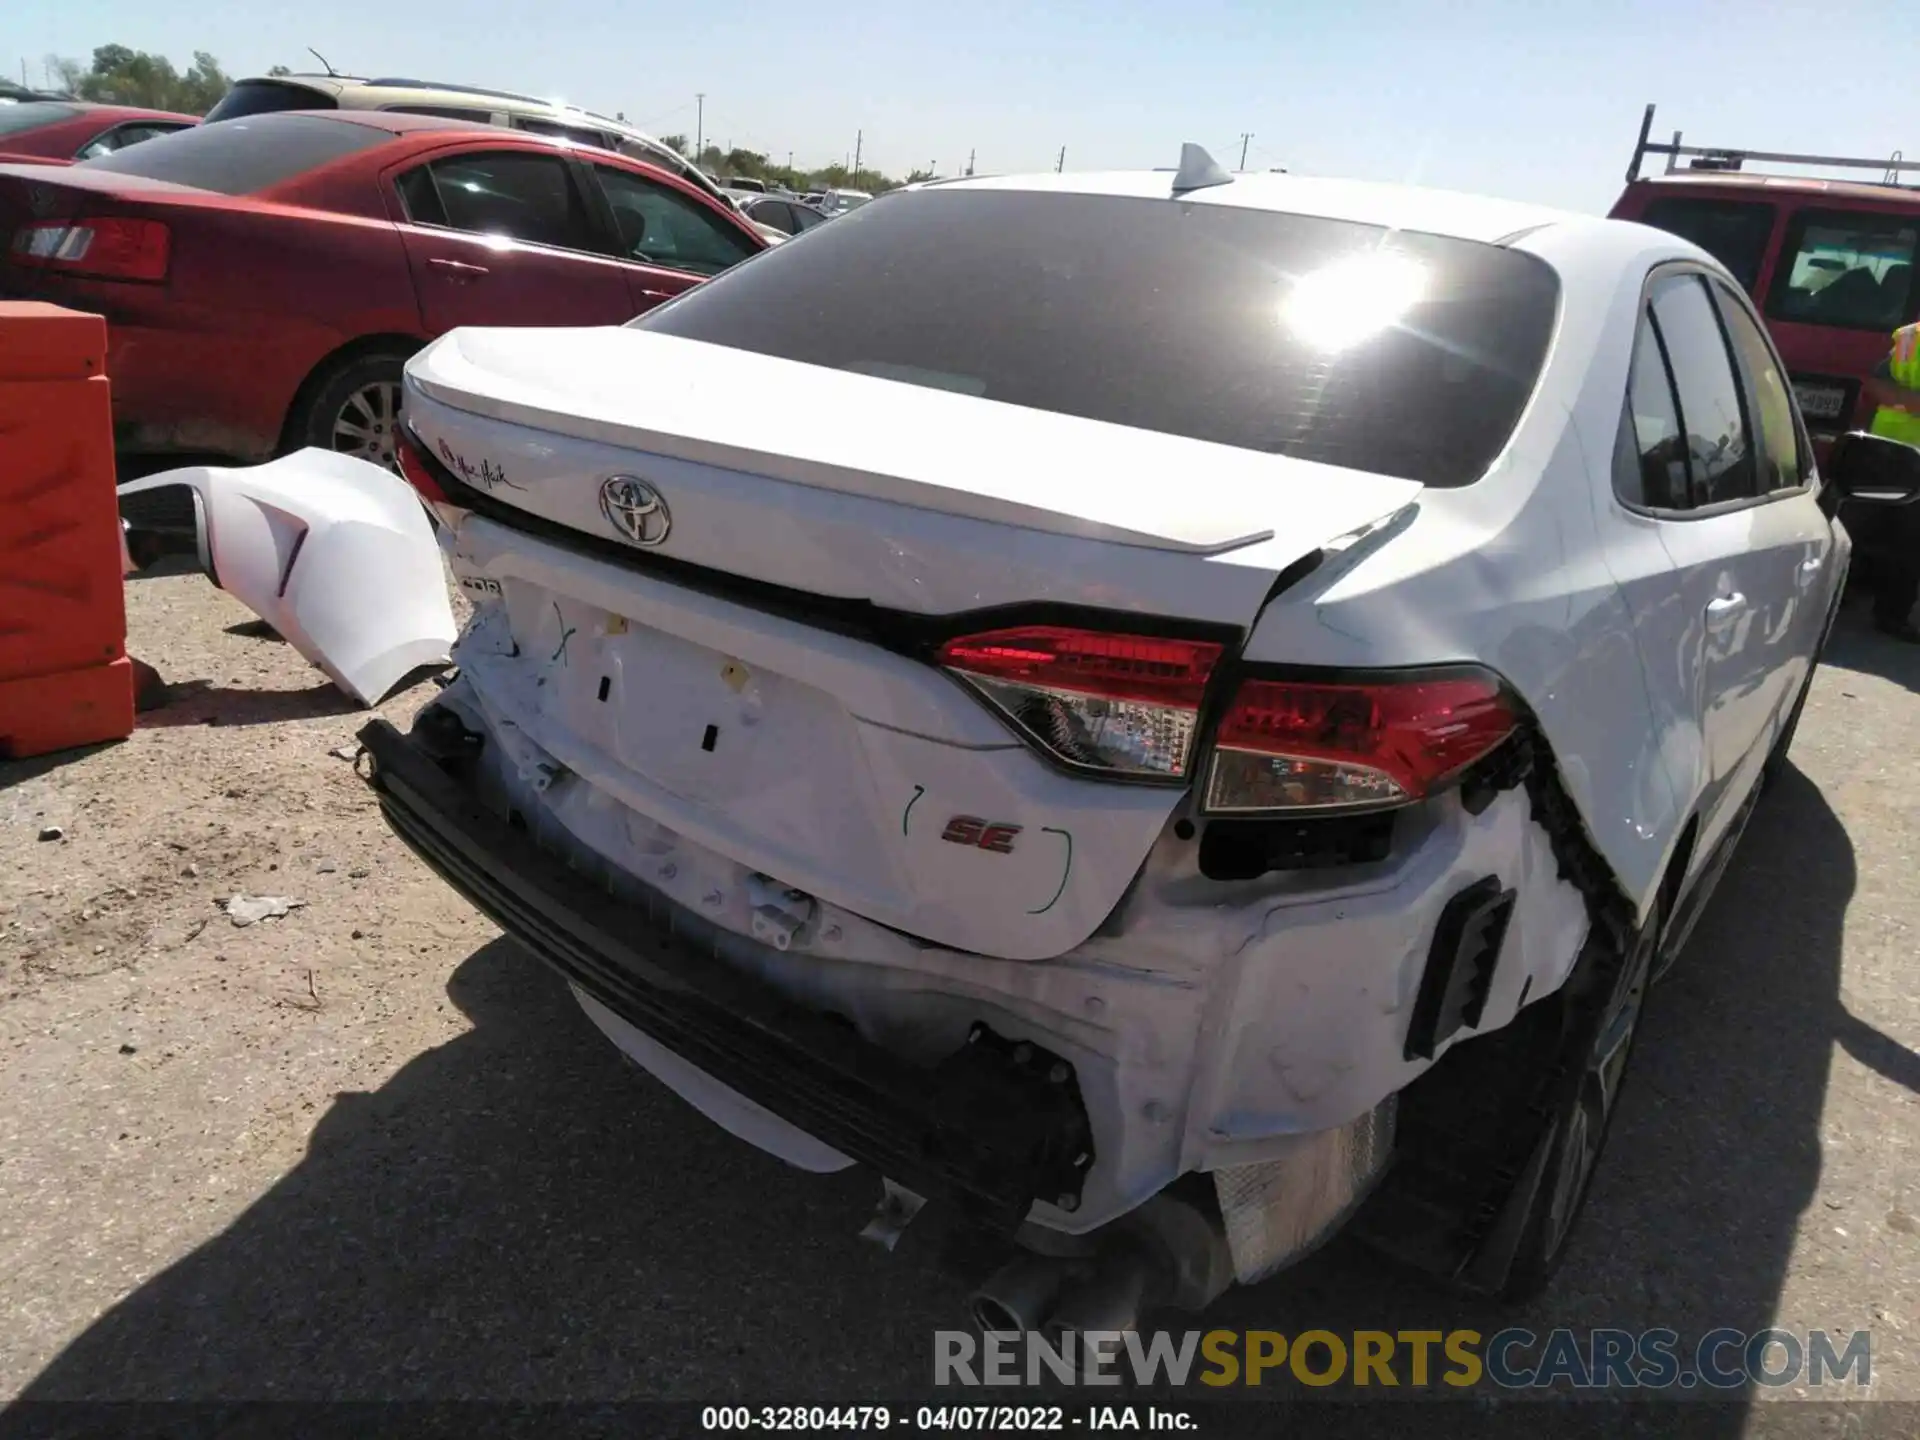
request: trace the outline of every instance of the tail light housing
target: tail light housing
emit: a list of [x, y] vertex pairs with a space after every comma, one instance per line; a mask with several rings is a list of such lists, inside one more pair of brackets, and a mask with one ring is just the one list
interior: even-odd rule
[[435, 474], [434, 464], [409, 426], [402, 422], [394, 428], [396, 458], [401, 475], [431, 507], [448, 504], [450, 500]]
[[36, 221], [17, 228], [11, 241], [11, 257], [16, 265], [39, 267], [78, 276], [131, 281], [160, 282], [166, 278], [170, 256], [170, 231], [168, 225], [155, 220], [101, 216], [78, 221]]
[[1180, 782], [1191, 772], [1205, 690], [1225, 648], [1216, 641], [1119, 634], [1068, 627], [1035, 625], [996, 630], [948, 640], [938, 648], [937, 662], [975, 691], [1050, 757], [1073, 768], [1114, 778]]
[[1206, 784], [1205, 807], [1210, 813], [1330, 812], [1381, 809], [1421, 799], [1442, 789], [1508, 739], [1520, 724], [1517, 707], [1497, 677], [1475, 667], [1440, 672], [1335, 682], [1261, 678], [1243, 679], [1227, 705], [1218, 726]]

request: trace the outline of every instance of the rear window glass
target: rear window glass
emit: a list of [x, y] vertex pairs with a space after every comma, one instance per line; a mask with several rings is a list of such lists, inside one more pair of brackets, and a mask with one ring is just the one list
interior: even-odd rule
[[1168, 199], [955, 189], [902, 194], [839, 218], [806, 245], [782, 246], [634, 322], [635, 326], [792, 360], [1082, 417], [1448, 486], [1468, 484], [1483, 473], [1510, 436], [1540, 371], [1554, 323], [1559, 283], [1547, 265], [1519, 251], [1335, 220]]
[[368, 125], [304, 115], [265, 115], [217, 124], [205, 124], [81, 163], [83, 168], [139, 176], [231, 195], [257, 193], [319, 166], [393, 139], [392, 132]]
[[1641, 214], [1640, 222], [1661, 229], [1703, 248], [1729, 270], [1751, 294], [1757, 286], [1775, 218], [1775, 207], [1765, 203], [1676, 196], [1656, 197]]
[[26, 102], [0, 106], [0, 135], [20, 133], [69, 119], [80, 113], [78, 107], [56, 103]]
[[1768, 297], [1767, 314], [1784, 321], [1888, 332], [1912, 318], [1910, 309], [1916, 241], [1920, 241], [1920, 222], [1912, 217], [1868, 212], [1806, 211], [1796, 216]]
[[250, 80], [237, 83], [205, 116], [205, 123], [228, 120], [245, 116], [295, 110], [331, 110], [337, 108], [336, 101], [328, 95], [298, 85], [265, 80]]

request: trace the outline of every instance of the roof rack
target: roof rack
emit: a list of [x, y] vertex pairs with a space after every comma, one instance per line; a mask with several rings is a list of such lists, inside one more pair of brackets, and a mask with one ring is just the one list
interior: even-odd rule
[[1683, 145], [1681, 131], [1675, 130], [1671, 143], [1650, 142], [1649, 137], [1656, 106], [1650, 102], [1645, 109], [1632, 160], [1625, 175], [1628, 183], [1638, 181], [1643, 160], [1648, 155], [1667, 156], [1666, 173], [1675, 173], [1680, 157], [1689, 157], [1688, 169], [1703, 171], [1739, 171], [1747, 161], [1882, 171], [1880, 184], [1898, 185], [1901, 172], [1920, 170], [1920, 160], [1906, 161], [1898, 149], [1888, 158], [1842, 157], [1693, 146]]
[[381, 77], [363, 82], [373, 87], [444, 91], [452, 93], [477, 95], [547, 105], [556, 103], [542, 97], [534, 96], [492, 88], [400, 77]]

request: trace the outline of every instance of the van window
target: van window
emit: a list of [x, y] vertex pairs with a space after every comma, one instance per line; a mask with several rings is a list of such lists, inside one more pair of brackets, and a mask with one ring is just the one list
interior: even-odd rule
[[1871, 212], [1803, 211], [1794, 217], [1766, 304], [1766, 314], [1782, 321], [1889, 332], [1912, 318], [1913, 263], [1920, 240], [1920, 219]]
[[204, 123], [214, 123], [248, 116], [295, 110], [330, 110], [338, 108], [336, 100], [324, 92], [311, 89], [297, 83], [260, 79], [238, 81], [206, 115]]
[[1658, 196], [1650, 202], [1640, 217], [1641, 223], [1659, 228], [1701, 247], [1720, 261], [1751, 294], [1757, 286], [1775, 219], [1775, 206], [1765, 203], [1682, 196]]

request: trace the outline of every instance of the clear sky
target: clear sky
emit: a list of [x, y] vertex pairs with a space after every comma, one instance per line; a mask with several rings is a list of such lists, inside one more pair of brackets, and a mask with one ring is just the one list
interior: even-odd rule
[[1248, 167], [1414, 181], [1600, 211], [1616, 196], [1644, 103], [1657, 101], [1656, 135], [1682, 128], [1692, 142], [1823, 153], [1920, 155], [1920, 3], [1904, 0], [1369, 0], [1307, 5], [1281, 0], [1058, 0], [1027, 6], [1004, 0], [851, 0], [635, 5], [593, 0], [331, 0], [298, 7], [225, 0], [5, 0], [0, 63], [38, 83], [48, 53], [83, 58], [103, 42], [166, 53], [182, 68], [203, 48], [239, 77], [279, 64], [311, 69], [310, 44], [346, 73], [404, 75], [525, 90], [625, 115], [654, 133], [695, 132], [695, 93], [704, 91], [706, 137], [807, 164], [846, 158], [863, 130], [865, 161], [897, 175], [921, 165], [955, 174], [973, 148], [980, 171], [1051, 170], [1063, 145], [1068, 168], [1172, 166], [1183, 140], [1198, 140], [1231, 167], [1249, 131]]

